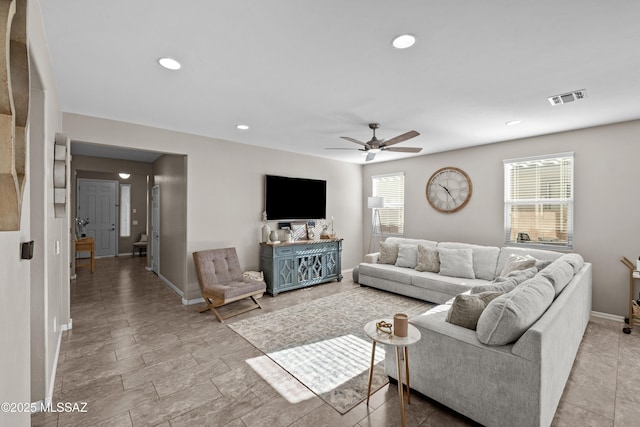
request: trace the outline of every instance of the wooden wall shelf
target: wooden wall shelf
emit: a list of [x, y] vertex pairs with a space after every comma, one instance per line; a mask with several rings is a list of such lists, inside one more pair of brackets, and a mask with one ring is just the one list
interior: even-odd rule
[[26, 130], [28, 119], [29, 93], [30, 82], [29, 77], [29, 59], [26, 30], [27, 0], [1, 0], [0, 5], [0, 168], [0, 231], [14, 231], [20, 228], [21, 207], [26, 177]]

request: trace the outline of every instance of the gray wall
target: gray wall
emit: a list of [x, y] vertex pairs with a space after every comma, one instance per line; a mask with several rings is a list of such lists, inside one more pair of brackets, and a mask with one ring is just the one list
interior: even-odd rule
[[[365, 166], [363, 173], [363, 189], [362, 206], [366, 208], [366, 197], [371, 195], [371, 176], [384, 173], [405, 172], [405, 236], [424, 238], [441, 241], [458, 241], [489, 245], [502, 246], [504, 224], [503, 159], [573, 151], [575, 155], [575, 178], [574, 250], [593, 263], [593, 311], [622, 316], [628, 314], [628, 270], [618, 261], [622, 255], [635, 261], [640, 254], [640, 244], [637, 240], [639, 229], [640, 198], [636, 186], [640, 181], [640, 169], [636, 164], [640, 154], [640, 145], [637, 140], [640, 133], [640, 120], [612, 125], [507, 142]], [[468, 173], [473, 183], [473, 194], [469, 203], [462, 211], [452, 214], [441, 214], [430, 207], [425, 196], [425, 186], [432, 173], [444, 166], [459, 167]], [[369, 224], [366, 218], [363, 224], [367, 243]]]
[[[185, 292], [186, 284], [186, 251], [187, 219], [186, 215], [187, 211], [187, 157], [180, 155], [163, 155], [153, 163], [153, 184], [159, 186], [160, 192], [160, 275], [174, 285], [183, 292], [185, 298], [189, 299]], [[147, 253], [151, 253], [151, 245], [149, 245]]]
[[[74, 114], [64, 113], [62, 126], [72, 139], [86, 142], [127, 147], [187, 156], [187, 189], [186, 194], [187, 238], [186, 249], [181, 257], [187, 264], [187, 277], [183, 292], [186, 300], [200, 297], [191, 253], [198, 250], [232, 246], [236, 246], [242, 269], [255, 270], [259, 265], [259, 244], [261, 233], [261, 214], [264, 209], [264, 174], [271, 174], [327, 180], [327, 216], [334, 216], [336, 234], [343, 239], [343, 269], [353, 268], [362, 258], [362, 207], [357, 201], [362, 193], [362, 166], [225, 141], [212, 138]], [[166, 201], [161, 193], [161, 204]]]

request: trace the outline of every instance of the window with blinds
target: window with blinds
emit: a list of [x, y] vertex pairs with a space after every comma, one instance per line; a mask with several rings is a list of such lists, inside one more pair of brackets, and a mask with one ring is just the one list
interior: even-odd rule
[[505, 202], [505, 244], [542, 246], [551, 248], [572, 248], [573, 240], [573, 173], [574, 157], [572, 152], [545, 156], [506, 160], [504, 162]]
[[[386, 236], [389, 235], [403, 235], [404, 221], [404, 173], [394, 173], [396, 174], [381, 175], [372, 177], [372, 192], [374, 197], [384, 197], [384, 208], [378, 209], [380, 224], [374, 224], [375, 234], [381, 233]], [[372, 208], [372, 215], [371, 219], [372, 223], [376, 220], [374, 216], [375, 210]]]

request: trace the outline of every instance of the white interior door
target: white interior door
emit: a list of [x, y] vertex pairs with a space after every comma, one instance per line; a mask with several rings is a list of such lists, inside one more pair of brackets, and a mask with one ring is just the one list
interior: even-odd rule
[[159, 266], [160, 260], [159, 251], [160, 227], [159, 214], [160, 196], [159, 185], [152, 186], [152, 194], [151, 231], [151, 269], [157, 274], [159, 274]]
[[93, 237], [95, 241], [95, 257], [108, 256], [115, 256], [117, 249], [116, 242], [117, 208], [117, 182], [113, 181], [96, 180], [88, 179], [78, 179], [77, 204], [77, 218], [88, 218], [89, 222], [86, 227], [86, 233], [88, 237]]

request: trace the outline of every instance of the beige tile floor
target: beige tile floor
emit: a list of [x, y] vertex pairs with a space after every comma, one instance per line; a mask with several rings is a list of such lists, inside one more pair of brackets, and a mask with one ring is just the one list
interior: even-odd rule
[[[179, 297], [152, 273], [144, 269], [146, 259], [137, 256], [97, 260], [95, 274], [82, 269], [71, 285], [71, 306], [73, 329], [63, 334], [53, 398], [54, 402], [87, 402], [87, 413], [39, 413], [32, 416], [33, 426], [120, 426], [143, 425], [176, 426], [400, 426], [399, 405], [396, 385], [388, 385], [373, 395], [369, 407], [362, 403], [343, 416], [339, 414], [225, 325], [220, 324], [211, 313], [196, 314], [193, 306], [184, 307]], [[622, 334], [620, 323], [594, 318], [589, 325], [554, 421], [554, 426], [640, 426], [640, 330], [628, 335]], [[412, 405], [407, 407], [408, 426], [457, 426], [474, 425], [469, 420], [423, 397], [412, 395]], [[238, 318], [256, 316], [305, 301], [350, 289], [358, 285], [347, 278], [340, 283], [336, 282], [261, 299], [264, 309], [241, 314]], [[249, 358], [261, 363], [261, 376], [246, 363]]]

